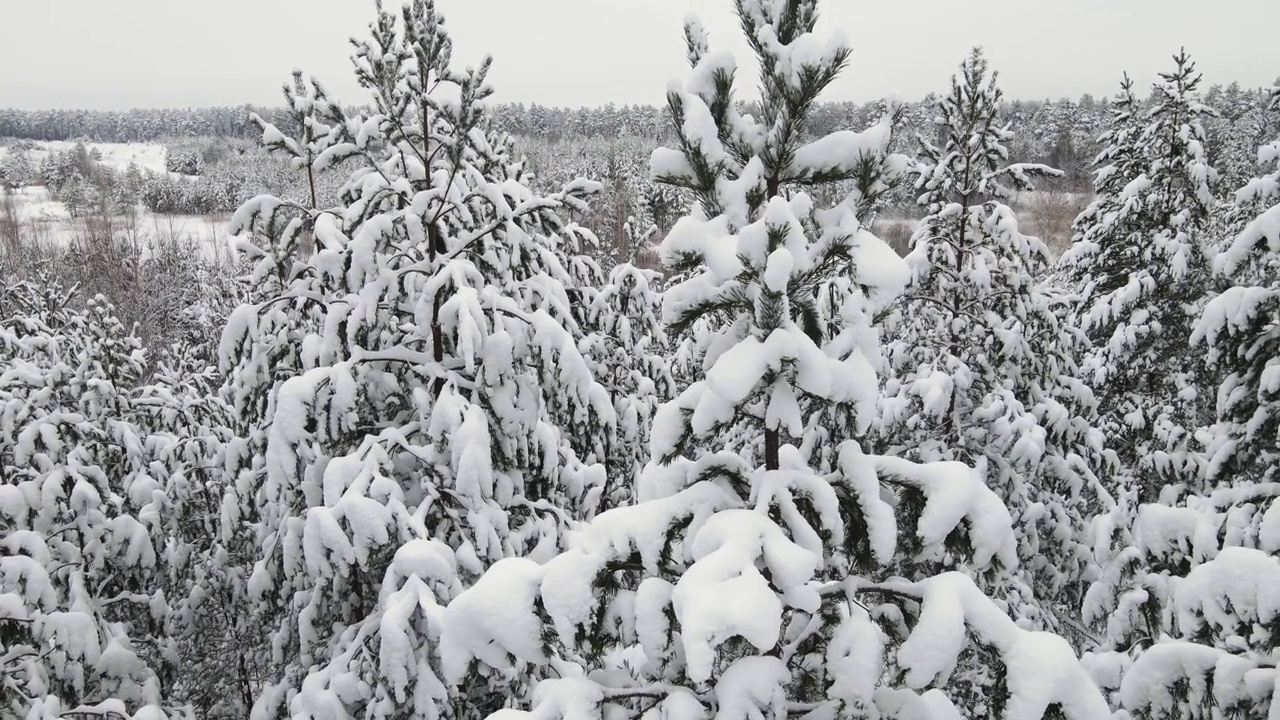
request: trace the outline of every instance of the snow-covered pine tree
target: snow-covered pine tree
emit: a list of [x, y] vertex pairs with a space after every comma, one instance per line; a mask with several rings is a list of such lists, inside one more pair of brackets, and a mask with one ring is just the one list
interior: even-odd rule
[[272, 124], [256, 113], [250, 113], [249, 119], [262, 131], [261, 142], [265, 150], [287, 157], [291, 169], [305, 176], [306, 184], [302, 196], [283, 198], [288, 201], [274, 210], [282, 215], [271, 220], [280, 228], [267, 227], [262, 250], [270, 254], [274, 260], [273, 264], [260, 263], [259, 271], [251, 284], [257, 292], [265, 296], [273, 295], [288, 283], [295, 261], [304, 260], [315, 250], [314, 217], [319, 208], [320, 197], [317, 190], [317, 176], [323, 170], [330, 169], [331, 161], [318, 168], [317, 160], [343, 136], [345, 118], [341, 106], [331, 99], [320, 82], [299, 70], [294, 70], [293, 82], [281, 85], [285, 103], [281, 119], [285, 125], [284, 130]]
[[[1256, 211], [1256, 216], [1215, 259], [1215, 271], [1238, 282], [1210, 302], [1201, 316], [1195, 339], [1204, 339], [1211, 348], [1210, 360], [1222, 364], [1228, 372], [1217, 396], [1220, 425], [1208, 457], [1207, 474], [1210, 484], [1225, 481], [1273, 481], [1280, 450], [1280, 390], [1272, 381], [1280, 366], [1280, 338], [1275, 334], [1280, 311], [1280, 182], [1280, 138], [1258, 148], [1258, 164], [1271, 167], [1270, 173], [1254, 179], [1237, 193], [1236, 201], [1243, 212]], [[1280, 86], [1273, 93], [1272, 109], [1280, 115]]]
[[1205, 102], [1219, 111], [1219, 116], [1206, 122], [1207, 143], [1212, 163], [1219, 174], [1219, 188], [1227, 200], [1256, 173], [1256, 151], [1272, 138], [1279, 119], [1269, 107], [1270, 95], [1266, 89], [1242, 89], [1237, 81], [1226, 86], [1214, 85], [1205, 94]]
[[639, 192], [643, 219], [651, 224], [657, 231], [657, 239], [664, 237], [676, 220], [684, 214], [685, 204], [680, 191], [674, 187], [653, 181], [646, 177], [641, 183]]
[[591, 177], [599, 178], [606, 188], [592, 209], [598, 220], [596, 227], [604, 241], [598, 257], [601, 264], [610, 267], [625, 263], [633, 263], [638, 243], [648, 231], [647, 227], [639, 226], [634, 216], [638, 203], [636, 178], [643, 174], [642, 162], [624, 155], [617, 144], [613, 144], [597, 170], [591, 173]]
[[[326, 317], [330, 297], [311, 291], [305, 283], [316, 274], [310, 259], [315, 242], [316, 220], [324, 216], [316, 206], [315, 177], [328, 166], [316, 167], [320, 155], [346, 134], [341, 107], [330, 100], [319, 82], [295, 70], [292, 83], [284, 83], [283, 131], [252, 111], [248, 119], [262, 131], [261, 142], [268, 151], [289, 157], [290, 169], [307, 177], [305, 194], [268, 203], [265, 197], [254, 198], [248, 205], [250, 217], [234, 217], [230, 231], [247, 273], [241, 279], [244, 304], [233, 307], [214, 353], [222, 383], [217, 393], [227, 411], [230, 435], [222, 453], [224, 487], [218, 510], [217, 556], [194, 568], [210, 601], [183, 614], [184, 631], [196, 634], [190, 657], [205, 673], [186, 689], [211, 717], [246, 717], [266, 684], [279, 680], [289, 656], [285, 646], [272, 647], [272, 637], [288, 612], [281, 607], [264, 607], [250, 590], [249, 579], [263, 552], [263, 510], [254, 499], [266, 476], [265, 454], [276, 409], [272, 397], [283, 382], [315, 367], [314, 348], [303, 347], [303, 337], [317, 337]], [[196, 645], [223, 649], [201, 655]]]
[[327, 92], [318, 80], [294, 69], [292, 83], [285, 83], [282, 87], [285, 103], [283, 117], [292, 136], [286, 134], [256, 113], [250, 113], [250, 119], [262, 132], [262, 144], [267, 150], [284, 154], [290, 159], [290, 167], [307, 176], [306, 196], [298, 200], [314, 211], [319, 205], [314, 164], [317, 158], [327, 150], [337, 138], [336, 127], [327, 124], [325, 120], [341, 119], [341, 108], [330, 100]]
[[[700, 378], [658, 411], [648, 464], [637, 485], [639, 504], [602, 513], [574, 537], [573, 549], [543, 564], [520, 558], [502, 560], [446, 608], [439, 650], [448, 680], [464, 687], [492, 672], [521, 672], [539, 683], [520, 702], [534, 705], [533, 711], [502, 710], [492, 718], [586, 719], [637, 716], [677, 720], [779, 717], [960, 717], [941, 690], [969, 643], [983, 643], [1000, 666], [992, 717], [1037, 718], [1056, 711], [1071, 718], [1101, 718], [1109, 712], [1064, 639], [1021, 629], [960, 573], [890, 578], [895, 559], [964, 553], [976, 567], [1015, 562], [1010, 515], [970, 468], [959, 463], [924, 464], [865, 454], [856, 440], [841, 444], [831, 473], [811, 468], [814, 408], [846, 404], [860, 430], [870, 422], [878, 392], [879, 344], [871, 315], [902, 288], [908, 273], [901, 259], [858, 223], [859, 194], [830, 208], [818, 208], [796, 187], [856, 175], [879, 183], [889, 166], [887, 122], [860, 134], [845, 130], [807, 144], [794, 135], [819, 92], [834, 79], [850, 54], [843, 42], [815, 37], [816, 1], [737, 0], [738, 16], [762, 66], [763, 117], [758, 120], [733, 111], [734, 58], [707, 52], [706, 36], [694, 20], [686, 26], [693, 77], [668, 89], [680, 148], [655, 151], [654, 174], [695, 192], [700, 208], [678, 222], [662, 244], [664, 262], [687, 277], [664, 294], [664, 317], [678, 330], [702, 318], [715, 335]], [[839, 275], [853, 279], [840, 335], [828, 338], [813, 319], [817, 288]]]
[[[464, 73], [451, 68], [452, 42], [433, 2], [413, 0], [398, 14], [379, 8], [370, 39], [355, 43], [355, 76], [373, 100], [369, 113], [327, 119], [329, 146], [311, 163], [319, 171], [343, 161], [354, 167], [340, 206], [317, 211], [279, 198], [257, 197], [235, 214], [231, 228], [285, 240], [310, 228], [318, 243], [314, 257], [294, 261], [277, 295], [237, 309], [224, 333], [221, 356], [242, 435], [227, 454], [235, 483], [224, 504], [225, 534], [245, 528], [258, 553], [247, 588], [255, 603], [245, 609], [276, 628], [263, 674], [271, 679], [253, 709], [253, 717], [426, 717], [473, 714], [501, 704], [502, 694], [482, 682], [450, 693], [443, 684], [431, 646], [441, 631], [441, 607], [490, 565], [513, 554], [548, 559], [562, 548], [560, 534], [571, 518], [599, 505], [604, 490], [604, 450], [615, 423], [613, 403], [579, 351], [575, 304], [589, 304], [591, 294], [573, 284], [587, 264], [573, 256], [586, 233], [560, 217], [599, 186], [582, 180], [551, 196], [534, 195], [507, 139], [485, 132], [488, 60]], [[277, 260], [270, 252], [262, 256], [258, 275], [272, 275]]]
[[1094, 161], [1093, 189], [1095, 197], [1073, 222], [1073, 248], [1070, 255], [1063, 258], [1058, 271], [1068, 276], [1064, 282], [1079, 281], [1091, 284], [1094, 292], [1110, 291], [1123, 282], [1119, 274], [1124, 267], [1116, 264], [1091, 266], [1083, 263], [1086, 256], [1096, 253], [1115, 231], [1110, 225], [1126, 204], [1125, 188], [1145, 170], [1138, 149], [1138, 142], [1145, 126], [1141, 104], [1134, 94], [1132, 81], [1126, 73], [1120, 84], [1120, 90], [1111, 101], [1110, 126], [1097, 140], [1102, 149]]
[[0, 469], [0, 693], [0, 715], [18, 718], [60, 717], [78, 712], [111, 713], [128, 718], [160, 718], [187, 714], [174, 701], [171, 684], [174, 643], [163, 632], [170, 609], [163, 589], [174, 545], [164, 531], [168, 479], [151, 460], [150, 440], [135, 422], [135, 387], [145, 371], [141, 346], [99, 295], [81, 308], [71, 305], [71, 293], [45, 279], [0, 286]]
[[985, 467], [987, 483], [1014, 514], [1022, 572], [1018, 578], [993, 578], [984, 586], [1009, 603], [1011, 612], [1039, 627], [1059, 629], [1060, 619], [1076, 616], [1084, 586], [1081, 579], [1088, 558], [1082, 541], [1101, 465], [1102, 437], [1092, 426], [1094, 407], [1092, 390], [1080, 380], [1076, 360], [1088, 343], [1056, 314], [1057, 296], [1044, 287], [1043, 278], [1049, 265], [1048, 250], [1040, 240], [1023, 234], [1009, 203], [1016, 191], [1029, 189], [1032, 176], [1059, 174], [1041, 165], [1009, 164], [1007, 145], [1013, 134], [998, 118], [1002, 95], [982, 53], [976, 48], [963, 62], [949, 92], [937, 101], [937, 123], [941, 145], [921, 136], [922, 158], [913, 167], [921, 205], [929, 211], [915, 231], [907, 261], [913, 277], [887, 324], [889, 362], [893, 375], [886, 385], [877, 436], [888, 452], [920, 462], [957, 460]]
[[1239, 282], [1208, 302], [1196, 326], [1192, 341], [1209, 346], [1207, 361], [1225, 367], [1225, 377], [1217, 393], [1217, 423], [1212, 432], [1204, 490], [1181, 497], [1173, 493], [1138, 508], [1127, 546], [1112, 562], [1091, 594], [1094, 614], [1107, 617], [1107, 639], [1114, 650], [1092, 659], [1096, 674], [1117, 692], [1119, 703], [1137, 717], [1273, 717], [1280, 707], [1276, 663], [1280, 621], [1280, 506], [1275, 464], [1278, 446], [1274, 376], [1280, 352], [1275, 330], [1280, 313], [1280, 289], [1275, 278], [1280, 254], [1280, 140], [1261, 147], [1258, 160], [1274, 169], [1249, 183], [1236, 196], [1241, 208], [1259, 213], [1214, 260], [1215, 271]]
[[[732, 56], [722, 53], [701, 64], [708, 52], [706, 30], [696, 22], [686, 30], [686, 56], [691, 65], [700, 68], [690, 82], [690, 92], [701, 98], [711, 116], [686, 116], [681, 95], [669, 95], [668, 104], [678, 147], [661, 149], [650, 163], [654, 180], [684, 194], [709, 217], [722, 212], [741, 225], [747, 221], [743, 206], [720, 207], [714, 182], [726, 172], [742, 173], [750, 156], [759, 155], [764, 166], [765, 199], [777, 196], [783, 187], [825, 188], [835, 185], [848, 189], [835, 203], [859, 213], [868, 211], [899, 182], [906, 159], [877, 145], [873, 153], [865, 147], [838, 146], [841, 133], [831, 134], [825, 143], [807, 144], [806, 168], [790, 161], [801, 146], [806, 124], [797, 115], [812, 109], [778, 92], [768, 94], [759, 104], [762, 128], [737, 127], [746, 105], [731, 98], [732, 72], [716, 65], [717, 60], [732, 62]], [[811, 295], [798, 298], [797, 312], [806, 331], [816, 338], [836, 336], [840, 328], [845, 297], [860, 294], [852, 278], [828, 274]], [[715, 347], [717, 331], [711, 327], [719, 317], [673, 323], [673, 371], [678, 382], [689, 385], [701, 377], [707, 364], [721, 349]], [[708, 132], [716, 132], [722, 144], [721, 154], [685, 161], [684, 153], [695, 152]], [[668, 264], [667, 283], [679, 284], [699, 270], [697, 260]], [[882, 134], [885, 144], [891, 142], [893, 122], [898, 118], [898, 107], [890, 105], [869, 135]], [[801, 71], [785, 64], [766, 72], [762, 82], [798, 82], [790, 74]], [[813, 70], [821, 74], [803, 80], [811, 87], [824, 88], [831, 79], [822, 73], [837, 73], [847, 59], [847, 52], [833, 68]], [[770, 61], [766, 40], [754, 38], [754, 30], [746, 32], [754, 53]], [[764, 447], [750, 451], [767, 455], [780, 439], [771, 429], [764, 434]], [[686, 169], [684, 162], [703, 163]], [[789, 57], [776, 60], [790, 64]]]
[[27, 149], [20, 147], [11, 149], [0, 162], [0, 190], [20, 190], [30, 184], [37, 177], [37, 167]]
[[601, 497], [601, 509], [631, 504], [634, 480], [647, 462], [651, 426], [656, 409], [674, 395], [674, 384], [669, 365], [669, 346], [661, 318], [661, 294], [658, 290], [659, 273], [622, 263], [612, 270], [608, 281], [591, 303], [588, 321], [593, 330], [580, 345], [592, 365], [595, 376], [612, 396], [617, 420], [617, 432], [607, 452], [608, 489]]
[[[1209, 346], [1205, 361], [1225, 368], [1225, 377], [1217, 391], [1217, 423], [1211, 430], [1203, 487], [1169, 488], [1154, 502], [1139, 504], [1129, 498], [1117, 513], [1100, 518], [1102, 549], [1120, 548], [1103, 557], [1102, 575], [1089, 592], [1085, 616], [1106, 629], [1102, 647], [1089, 661], [1095, 677], [1115, 695], [1116, 703], [1138, 718], [1191, 717], [1271, 718], [1280, 710], [1276, 664], [1280, 622], [1280, 507], [1274, 467], [1277, 444], [1273, 376], [1278, 350], [1275, 329], [1280, 312], [1275, 277], [1280, 240], [1280, 172], [1251, 181], [1238, 195], [1240, 206], [1260, 213], [1214, 261], [1216, 272], [1239, 283], [1207, 302], [1191, 337], [1192, 345]], [[1280, 164], [1280, 142], [1262, 147], [1258, 159], [1269, 165]], [[1128, 526], [1123, 506], [1133, 508]]]
[[1135, 139], [1132, 92], [1124, 84], [1107, 149], [1100, 155], [1095, 181], [1096, 199], [1077, 221], [1074, 245], [1061, 257], [1059, 271], [1065, 283], [1082, 289], [1075, 320], [1095, 346], [1083, 365], [1097, 392], [1102, 414], [1100, 423], [1125, 472], [1136, 479], [1143, 500], [1152, 500], [1167, 483], [1196, 483], [1200, 471], [1193, 434], [1212, 419], [1213, 377], [1196, 355], [1185, 351], [1194, 320], [1208, 293], [1210, 272], [1203, 231], [1213, 205], [1214, 170], [1205, 163], [1203, 119], [1214, 113], [1196, 99], [1200, 76], [1184, 51], [1175, 56], [1175, 70], [1159, 75], [1141, 133]]

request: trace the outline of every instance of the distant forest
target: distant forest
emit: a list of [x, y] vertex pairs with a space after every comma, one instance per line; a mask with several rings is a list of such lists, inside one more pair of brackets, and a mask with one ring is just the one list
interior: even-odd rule
[[[262, 108], [246, 105], [233, 107], [134, 109], [121, 111], [0, 109], [0, 137], [46, 141], [77, 139], [102, 142], [136, 142], [187, 137], [232, 137], [257, 141], [261, 131], [248, 117], [253, 111], [288, 133], [290, 121], [283, 108]], [[1009, 149], [1014, 161], [1042, 162], [1065, 172], [1058, 184], [1065, 189], [1086, 188], [1090, 164], [1099, 150], [1097, 139], [1108, 123], [1108, 104], [1087, 94], [1077, 100], [1010, 101], [1003, 106], [1003, 119], [1016, 138]], [[554, 143], [582, 139], [640, 138], [662, 143], [672, 140], [667, 107], [610, 104], [592, 108], [569, 108], [519, 104], [498, 104], [491, 107], [492, 129], [519, 137]], [[1267, 89], [1244, 89], [1237, 83], [1209, 87], [1203, 100], [1221, 116], [1207, 120], [1209, 161], [1229, 184], [1253, 174], [1256, 147], [1268, 138]], [[866, 126], [883, 109], [883, 102], [845, 102], [820, 103], [806, 121], [806, 135], [819, 136], [842, 129]], [[907, 142], [928, 134], [937, 99], [933, 94], [905, 105], [897, 136]]]

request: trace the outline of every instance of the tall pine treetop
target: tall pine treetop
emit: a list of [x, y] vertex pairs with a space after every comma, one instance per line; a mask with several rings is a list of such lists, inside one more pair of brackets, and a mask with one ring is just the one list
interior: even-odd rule
[[[655, 150], [650, 166], [657, 180], [693, 190], [700, 211], [677, 222], [662, 246], [663, 260], [679, 276], [690, 276], [665, 294], [664, 313], [674, 335], [684, 333], [709, 318], [735, 319], [717, 333], [723, 338], [703, 360], [714, 391], [701, 402], [730, 398], [733, 406], [763, 398], [772, 410], [747, 422], [764, 423], [764, 464], [776, 470], [782, 430], [798, 438], [802, 424], [797, 414], [784, 410], [800, 400], [773, 386], [778, 372], [804, 379], [814, 376], [791, 366], [811, 366], [825, 356], [817, 349], [827, 323], [817, 301], [819, 287], [842, 272], [856, 279], [862, 304], [898, 291], [907, 278], [889, 248], [862, 229], [856, 213], [894, 183], [905, 161], [887, 152], [893, 118], [889, 115], [865, 132], [842, 131], [802, 145], [799, 135], [808, 110], [845, 64], [850, 52], [840, 39], [822, 43], [812, 33], [817, 11], [815, 2], [766, 2], [742, 0], [735, 5], [744, 31], [761, 65], [762, 119], [739, 115], [732, 96], [736, 65], [731, 55], [710, 53], [705, 31], [695, 20], [686, 23], [685, 34], [693, 71], [686, 83], [669, 88], [668, 100], [676, 130], [678, 147]], [[844, 403], [858, 401], [864, 428], [874, 396], [876, 356], [867, 357], [856, 343], [839, 359], [850, 371], [834, 375], [849, 384], [800, 387], [800, 391]], [[762, 376], [746, 380], [759, 387], [728, 387], [727, 370], [710, 370], [729, 345], [748, 336], [771, 356], [760, 367]], [[808, 195], [791, 193], [793, 187], [851, 180], [855, 189], [845, 201], [831, 209], [815, 209]], [[696, 436], [738, 419], [738, 413], [699, 411]], [[665, 448], [659, 456], [682, 452], [679, 444]], [[702, 392], [700, 382], [689, 392]]]
[[[957, 709], [943, 692], [959, 663], [987, 648], [1001, 669], [999, 698], [1010, 718], [1039, 718], [1050, 708], [1081, 720], [1105, 714], [1105, 705], [1062, 638], [1022, 630], [960, 572], [901, 577], [899, 559], [958, 557], [978, 568], [1015, 562], [1010, 514], [972, 469], [958, 462], [926, 464], [866, 454], [855, 439], [831, 440], [822, 420], [832, 406], [845, 405], [861, 432], [875, 410], [879, 342], [871, 312], [900, 289], [908, 274], [901, 259], [861, 226], [855, 208], [870, 195], [861, 191], [831, 208], [821, 208], [795, 186], [811, 184], [824, 168], [855, 178], [855, 164], [879, 169], [861, 187], [874, 188], [891, 176], [887, 120], [865, 134], [839, 134], [798, 147], [788, 124], [802, 125], [813, 91], [827, 82], [848, 54], [839, 43], [820, 44], [811, 33], [815, 2], [737, 3], [760, 55], [769, 126], [733, 113], [731, 57], [711, 55], [705, 34], [692, 22], [685, 32], [694, 67], [690, 82], [670, 92], [680, 149], [655, 152], [654, 171], [697, 192], [701, 206], [678, 223], [663, 243], [662, 257], [684, 277], [663, 295], [664, 313], [672, 329], [712, 335], [694, 381], [654, 417], [650, 461], [636, 482], [636, 505], [608, 510], [570, 537], [570, 550], [543, 564], [511, 558], [496, 565], [447, 607], [441, 652], [450, 681], [463, 685], [494, 673], [524, 672], [541, 680], [527, 695], [532, 711], [503, 710], [496, 718], [559, 720], [637, 716], [733, 720], [805, 714], [815, 717], [956, 717]], [[843, 287], [830, 318], [818, 293]], [[832, 455], [830, 472], [815, 471], [812, 457]]]
[[[439, 636], [441, 606], [489, 568], [514, 555], [550, 558], [561, 548], [563, 530], [613, 500], [606, 476], [616, 424], [615, 402], [582, 352], [592, 328], [608, 329], [610, 308], [592, 305], [604, 275], [576, 250], [595, 238], [565, 218], [600, 186], [581, 179], [550, 195], [535, 193], [509, 138], [487, 129], [488, 60], [472, 71], [452, 69], [452, 46], [434, 2], [415, 0], [398, 13], [379, 8], [369, 39], [353, 42], [355, 72], [373, 106], [351, 112], [332, 102], [293, 103], [308, 110], [294, 143], [312, 171], [341, 167], [350, 174], [335, 206], [319, 209], [274, 196], [253, 198], [234, 215], [232, 230], [268, 241], [256, 273], [278, 281], [259, 285], [256, 300], [235, 310], [219, 350], [240, 435], [227, 455], [227, 473], [235, 480], [223, 504], [223, 528], [252, 564], [243, 570], [254, 609], [273, 630], [270, 648], [255, 648], [269, 681], [255, 700], [254, 716], [303, 715], [378, 717], [448, 713], [455, 703], [491, 708], [505, 692], [485, 682], [453, 695], [439, 682], [440, 664], [430, 640]], [[318, 249], [310, 258], [292, 250], [310, 233]], [[323, 150], [304, 139], [326, 125]], [[267, 125], [263, 139], [269, 144], [286, 135]]]
[[1119, 91], [1111, 102], [1112, 123], [1110, 127], [1098, 139], [1103, 148], [1095, 159], [1095, 192], [1118, 191], [1141, 170], [1134, 168], [1138, 159], [1134, 152], [1136, 141], [1143, 129], [1141, 105], [1133, 93], [1133, 82], [1127, 73], [1122, 78]]
[[[760, 84], [761, 91], [760, 118], [739, 114], [732, 94], [737, 64], [729, 53], [710, 53], [705, 30], [695, 19], [685, 23], [686, 42], [693, 73], [683, 85], [673, 83], [667, 95], [677, 137], [677, 148], [655, 150], [650, 167], [657, 180], [691, 190], [708, 218], [725, 213], [735, 230], [758, 218], [768, 200], [778, 194], [784, 186], [808, 186], [852, 179], [855, 188], [848, 200], [850, 209], [857, 211], [887, 192], [895, 174], [884, 171], [900, 166], [901, 159], [889, 156], [883, 149], [891, 130], [892, 112], [867, 132], [840, 131], [808, 143], [802, 143], [803, 122], [812, 106], [845, 66], [851, 51], [839, 36], [823, 43], [812, 33], [817, 17], [816, 0], [738, 0], [735, 7], [747, 40], [761, 67]], [[718, 195], [718, 181], [735, 181], [741, 188], [733, 198]]]
[[1099, 157], [1105, 164], [1095, 176], [1097, 196], [1076, 222], [1076, 243], [1060, 258], [1059, 273], [1064, 281], [1079, 287], [1073, 321], [1091, 340], [1095, 348], [1082, 365], [1091, 377], [1104, 410], [1102, 423], [1125, 469], [1135, 475], [1152, 495], [1168, 479], [1194, 480], [1199, 471], [1192, 435], [1211, 418], [1211, 399], [1202, 391], [1213, 371], [1184, 352], [1194, 319], [1210, 288], [1207, 229], [1214, 200], [1213, 186], [1217, 175], [1206, 158], [1204, 120], [1216, 114], [1198, 99], [1199, 74], [1185, 52], [1178, 53], [1173, 71], [1162, 73], [1153, 86], [1152, 105], [1144, 114], [1142, 129], [1135, 136], [1131, 92], [1124, 88], [1107, 150]]
[[[976, 48], [961, 64], [948, 93], [936, 102], [937, 143], [921, 139], [921, 158], [913, 165], [920, 203], [929, 209], [914, 233], [906, 261], [912, 272], [911, 283], [886, 322], [891, 373], [881, 404], [876, 438], [887, 452], [921, 462], [960, 461], [979, 464], [987, 483], [1015, 516], [1020, 568], [980, 574], [980, 585], [1008, 604], [1011, 613], [1035, 626], [1057, 628], [1060, 607], [1070, 613], [1084, 565], [1081, 542], [1087, 498], [1095, 494], [1101, 439], [1091, 428], [1092, 392], [1080, 380], [1075, 358], [1084, 344], [1056, 316], [1057, 299], [1041, 285], [1049, 251], [1038, 238], [1024, 234], [1008, 201], [1016, 190], [1029, 189], [1032, 176], [1058, 173], [1043, 166], [1010, 164], [1006, 145], [1013, 135], [1002, 122], [997, 76]], [[981, 668], [965, 679], [980, 680]]]
[[1061, 173], [1042, 164], [1008, 163], [1009, 154], [1006, 144], [1013, 136], [1007, 124], [999, 124], [998, 111], [1004, 94], [997, 84], [998, 72], [992, 71], [980, 48], [974, 48], [961, 65], [960, 72], [952, 78], [950, 92], [937, 102], [938, 117], [933, 122], [945, 131], [945, 142], [937, 147], [922, 136], [920, 141], [925, 159], [917, 171], [921, 176], [916, 186], [924, 191], [919, 203], [928, 207], [930, 213], [939, 213], [945, 204], [958, 203], [965, 207], [989, 199], [1007, 203], [1018, 190], [1031, 189], [1030, 178], [1035, 175], [1057, 175]]

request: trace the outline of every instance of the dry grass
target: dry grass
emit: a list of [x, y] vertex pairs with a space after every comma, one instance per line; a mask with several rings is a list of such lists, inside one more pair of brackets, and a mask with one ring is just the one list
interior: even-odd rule
[[22, 224], [18, 215], [16, 201], [11, 191], [6, 187], [0, 187], [0, 247], [6, 257], [20, 255], [20, 250], [24, 241]]
[[633, 264], [640, 268], [652, 270], [660, 272], [664, 271], [656, 245], [650, 245], [639, 250]]
[[[1087, 205], [1090, 199], [1087, 194], [1053, 191], [1038, 191], [1018, 196], [1012, 204], [1022, 232], [1040, 238], [1049, 248], [1051, 257], [1056, 258], [1070, 245], [1072, 237], [1072, 224], [1077, 216]], [[910, 239], [919, 221], [919, 207], [891, 208], [876, 219], [872, 227], [873, 232], [902, 256], [911, 250]]]

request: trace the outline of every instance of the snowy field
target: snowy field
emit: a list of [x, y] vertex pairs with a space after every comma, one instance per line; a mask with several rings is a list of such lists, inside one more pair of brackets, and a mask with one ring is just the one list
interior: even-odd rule
[[[229, 215], [189, 215], [157, 214], [138, 204], [131, 214], [114, 215], [109, 221], [112, 230], [144, 245], [150, 240], [184, 240], [208, 258], [231, 258], [232, 250], [226, 231]], [[31, 186], [12, 191], [13, 211], [28, 240], [41, 244], [67, 245], [71, 241], [90, 236], [90, 223], [100, 223], [100, 218], [73, 217], [65, 205], [51, 196], [44, 186]], [[118, 173], [123, 173], [132, 165], [149, 172], [166, 173], [166, 150], [164, 146], [152, 143], [96, 143], [86, 143], [87, 149], [101, 153], [99, 163]], [[35, 165], [52, 153], [70, 151], [76, 143], [68, 141], [39, 141], [28, 151]], [[10, 151], [9, 147], [0, 145], [0, 160]], [[186, 177], [176, 173], [166, 174], [176, 177]]]
[[[161, 173], [166, 173], [166, 150], [164, 146], [153, 143], [115, 143], [87, 142], [86, 146], [91, 152], [97, 150], [101, 155], [100, 163], [117, 172], [123, 172], [133, 163], [141, 169]], [[30, 152], [33, 162], [38, 164], [51, 153], [68, 151], [74, 148], [76, 143], [72, 141], [35, 141], [35, 147]], [[0, 145], [0, 159], [4, 158], [10, 151], [9, 147]]]
[[[130, 239], [140, 241], [144, 248], [148, 240], [182, 239], [210, 259], [226, 259], [232, 256], [231, 242], [226, 232], [229, 216], [221, 215], [169, 215], [153, 213], [140, 205], [134, 209], [133, 215], [116, 215], [111, 218], [111, 227], [118, 233]], [[90, 223], [97, 222], [97, 218], [73, 217], [62, 202], [51, 198], [45, 187], [33, 186], [14, 191], [12, 196], [16, 216], [27, 239], [41, 245], [51, 244], [65, 246], [74, 240], [90, 237]]]

